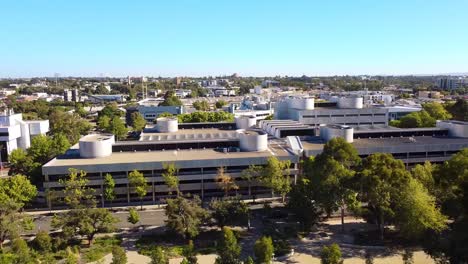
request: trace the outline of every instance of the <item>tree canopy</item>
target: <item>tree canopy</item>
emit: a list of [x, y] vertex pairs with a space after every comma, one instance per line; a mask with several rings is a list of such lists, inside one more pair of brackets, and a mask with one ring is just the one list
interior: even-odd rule
[[167, 217], [166, 223], [169, 228], [178, 234], [184, 237], [188, 238], [192, 238], [198, 235], [200, 226], [208, 216], [206, 210], [201, 207], [201, 201], [197, 196], [190, 200], [180, 196], [174, 199], [167, 199], [167, 205], [165, 209], [165, 213]]

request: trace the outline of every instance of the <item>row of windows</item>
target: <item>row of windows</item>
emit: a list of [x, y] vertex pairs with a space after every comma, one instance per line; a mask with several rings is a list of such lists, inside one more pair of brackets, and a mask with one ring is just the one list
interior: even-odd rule
[[[428, 152], [424, 152], [396, 153], [390, 153], [394, 158], [398, 159], [417, 158], [436, 157], [444, 157], [453, 155], [459, 152], [460, 151], [432, 151]], [[365, 158], [369, 155], [360, 155], [361, 158]]]
[[359, 117], [357, 116], [364, 117], [373, 117], [371, 116], [378, 117], [384, 117], [387, 115], [385, 114], [329, 114], [325, 115], [323, 114], [321, 115], [304, 115], [301, 117], [306, 118], [321, 118], [340, 117]]

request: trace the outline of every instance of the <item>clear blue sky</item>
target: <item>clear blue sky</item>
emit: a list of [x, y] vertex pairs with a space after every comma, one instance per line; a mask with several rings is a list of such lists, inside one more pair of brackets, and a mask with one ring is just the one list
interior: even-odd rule
[[129, 0], [125, 1], [111, 0], [60, 0], [55, 1], [27, 0], [0, 0], [0, 77], [51, 76], [56, 72], [63, 76], [98, 76], [102, 74], [112, 76], [142, 75], [161, 76], [200, 76], [238, 73], [243, 76], [288, 75], [396, 74], [414, 74], [468, 72], [468, 0], [462, 0], [316, 0], [292, 1], [256, 0], [217, 1], [199, 0], [186, 1], [170, 0]]

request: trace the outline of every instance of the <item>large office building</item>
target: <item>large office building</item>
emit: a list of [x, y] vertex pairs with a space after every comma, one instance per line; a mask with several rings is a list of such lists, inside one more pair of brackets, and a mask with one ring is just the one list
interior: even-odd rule
[[[180, 190], [185, 193], [197, 194], [202, 198], [223, 195], [215, 180], [218, 168], [223, 167], [228, 174], [235, 179], [240, 188], [237, 193], [245, 195], [247, 183], [241, 179], [241, 171], [252, 165], [261, 165], [266, 164], [268, 158], [274, 156], [281, 160], [287, 160], [291, 161], [290, 175], [296, 174], [299, 157], [288, 151], [285, 141], [268, 140], [268, 135], [259, 129], [253, 129], [254, 124], [249, 125], [246, 121], [239, 126], [247, 129], [239, 129], [232, 123], [220, 128], [219, 122], [210, 127], [199, 128], [184, 126], [179, 127], [176, 118], [159, 118], [154, 130], [142, 133], [139, 141], [131, 141], [115, 142], [113, 135], [91, 135], [81, 138], [79, 143], [62, 156], [55, 158], [42, 167], [45, 188], [55, 190], [63, 188], [58, 181], [67, 176], [70, 168], [86, 171], [90, 186], [97, 190], [96, 195], [101, 195], [103, 190], [103, 178], [108, 173], [114, 177], [116, 184], [117, 202], [130, 203], [134, 195], [128, 184], [128, 174], [134, 170], [142, 172], [148, 181], [148, 194], [144, 200], [148, 203], [154, 203], [167, 196], [169, 190], [165, 184], [162, 175], [165, 164], [174, 163], [179, 170]], [[253, 183], [253, 193], [269, 192]]]
[[157, 118], [158, 118], [160, 114], [165, 113], [169, 113], [173, 115], [177, 115], [185, 113], [185, 106], [158, 106], [163, 100], [155, 98], [146, 98], [146, 99], [139, 101], [137, 105], [132, 107], [127, 108], [126, 119], [127, 123], [129, 123], [131, 118], [131, 114], [135, 112], [139, 112], [147, 122], [152, 122]]
[[288, 119], [299, 122], [302, 124], [314, 127], [318, 127], [322, 124], [339, 124], [353, 126], [384, 125], [388, 125], [388, 109], [379, 107], [364, 107], [362, 97], [345, 97], [339, 98], [337, 102], [315, 103], [315, 98], [307, 98], [287, 97], [276, 103], [275, 110], [275, 119], [283, 120]]
[[49, 120], [40, 120], [24, 121], [21, 113], [14, 114], [12, 110], [5, 110], [0, 115], [0, 142], [1, 162], [6, 162], [8, 159], [8, 155], [14, 150], [18, 148], [26, 149], [30, 147], [32, 137], [43, 134], [46, 134], [49, 130]]
[[[139, 140], [117, 142], [112, 135], [89, 135], [83, 138], [65, 154], [56, 158], [42, 166], [45, 189], [56, 190], [64, 188], [58, 181], [68, 176], [70, 168], [86, 171], [90, 186], [96, 189], [96, 195], [102, 199], [104, 178], [107, 173], [115, 178], [117, 199], [114, 203], [127, 204], [139, 200], [129, 186], [128, 176], [134, 169], [142, 172], [148, 181], [148, 193], [144, 200], [146, 204], [157, 203], [167, 197], [170, 191], [164, 183], [162, 176], [166, 164], [173, 163], [179, 168], [180, 190], [184, 193], [196, 194], [205, 199], [223, 194], [216, 182], [217, 169], [221, 167], [235, 179], [240, 188], [236, 192], [241, 195], [248, 195], [248, 183], [242, 177], [241, 172], [251, 165], [265, 165], [269, 157], [291, 161], [290, 171], [284, 173], [295, 179], [298, 174], [299, 163], [301, 159], [321, 153], [326, 142], [335, 137], [343, 137], [355, 147], [362, 158], [377, 152], [390, 153], [410, 166], [427, 161], [438, 163], [443, 162], [462, 149], [468, 147], [468, 123], [455, 121], [439, 121], [435, 128], [399, 129], [382, 125], [353, 126], [346, 124], [321, 124], [316, 127], [312, 127], [293, 120], [263, 120], [259, 122], [254, 116], [238, 116], [235, 123], [207, 123], [179, 124], [175, 118], [159, 118], [155, 127], [144, 131]], [[253, 182], [251, 192], [257, 195], [266, 195], [270, 192], [258, 184]], [[380, 116], [372, 117], [365, 116], [371, 120], [379, 120]], [[306, 109], [303, 113], [314, 109]]]

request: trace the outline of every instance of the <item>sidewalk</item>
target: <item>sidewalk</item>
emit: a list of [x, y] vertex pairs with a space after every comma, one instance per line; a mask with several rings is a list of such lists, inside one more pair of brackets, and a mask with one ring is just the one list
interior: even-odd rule
[[[67, 212], [71, 209], [63, 209], [49, 210], [44, 208], [44, 209], [24, 211], [25, 214], [33, 216], [44, 215], [59, 213]], [[167, 204], [159, 204], [157, 205], [143, 205], [143, 211], [163, 211], [166, 205]], [[140, 205], [134, 204], [136, 205], [126, 206], [104, 207], [111, 210], [117, 212], [128, 211], [128, 209], [134, 207], [138, 209], [140, 208]], [[279, 196], [274, 198], [259, 198], [255, 199], [255, 205], [257, 205], [267, 201], [274, 202], [271, 204], [272, 206], [276, 205], [275, 201], [282, 199]], [[252, 204], [254, 200], [250, 199], [244, 200], [244, 202], [248, 204]], [[283, 204], [279, 202], [278, 204]]]

